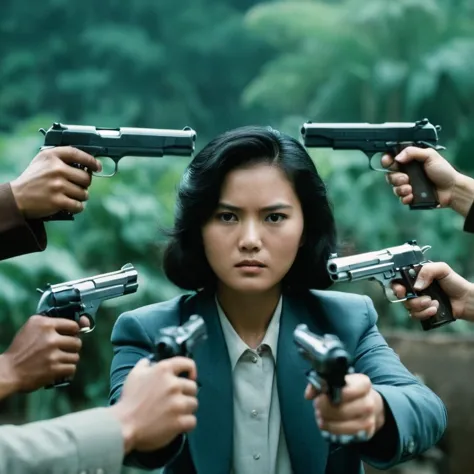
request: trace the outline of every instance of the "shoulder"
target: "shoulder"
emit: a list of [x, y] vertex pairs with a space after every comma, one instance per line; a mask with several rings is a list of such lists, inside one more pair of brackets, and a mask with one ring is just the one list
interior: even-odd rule
[[310, 290], [308, 295], [309, 299], [322, 305], [327, 308], [334, 309], [339, 309], [345, 313], [348, 312], [354, 313], [354, 311], [360, 311], [367, 313], [373, 309], [373, 304], [371, 299], [364, 295], [328, 290]]
[[317, 318], [326, 331], [339, 335], [344, 341], [357, 341], [371, 328], [376, 325], [377, 319], [377, 314], [371, 299], [364, 295], [327, 290], [312, 290], [307, 293], [306, 304], [313, 318]]
[[112, 342], [116, 342], [120, 339], [124, 338], [129, 339], [153, 339], [154, 335], [164, 327], [180, 325], [182, 304], [183, 306], [184, 302], [196, 297], [190, 294], [183, 294], [169, 300], [141, 307], [121, 314], [115, 323], [112, 333]]

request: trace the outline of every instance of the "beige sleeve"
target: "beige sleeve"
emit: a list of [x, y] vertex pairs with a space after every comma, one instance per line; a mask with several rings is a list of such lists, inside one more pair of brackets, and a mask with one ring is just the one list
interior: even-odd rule
[[14, 426], [8, 425], [0, 426], [0, 474], [120, 474], [124, 453], [124, 443], [119, 422], [112, 416], [107, 408], [97, 408], [76, 413], [50, 420], [32, 423], [21, 426]]

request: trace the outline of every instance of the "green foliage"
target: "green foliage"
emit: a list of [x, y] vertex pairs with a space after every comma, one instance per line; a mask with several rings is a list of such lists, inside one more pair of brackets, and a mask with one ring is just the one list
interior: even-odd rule
[[[456, 2], [405, 0], [394, 2], [375, 0], [345, 0], [337, 2], [323, 1], [285, 1], [261, 3], [249, 10], [245, 18], [247, 27], [278, 50], [275, 57], [269, 60], [243, 93], [243, 104], [262, 105], [279, 117], [281, 129], [294, 134], [305, 120], [324, 122], [339, 121], [343, 122], [412, 121], [428, 116], [432, 121], [442, 125], [441, 140], [448, 148], [444, 155], [466, 173], [474, 171], [469, 145], [474, 137], [474, 112], [470, 105], [474, 96], [474, 72], [471, 59], [474, 52], [474, 23], [471, 2]], [[352, 253], [381, 249], [415, 239], [422, 245], [432, 245], [429, 255], [432, 260], [446, 261], [456, 270], [468, 278], [474, 277], [471, 255], [473, 250], [472, 237], [462, 232], [463, 220], [447, 209], [428, 212], [411, 211], [399, 204], [387, 185], [382, 174], [369, 171], [367, 158], [356, 152], [339, 152], [318, 149], [312, 151], [312, 156], [326, 181], [337, 220], [341, 244]], [[388, 305], [376, 283], [361, 283], [357, 285], [341, 285], [335, 288], [367, 293], [373, 298], [379, 311], [381, 327], [393, 326], [419, 329], [419, 325], [408, 320], [403, 305]], [[465, 331], [466, 325], [458, 323], [447, 327], [445, 331]]]

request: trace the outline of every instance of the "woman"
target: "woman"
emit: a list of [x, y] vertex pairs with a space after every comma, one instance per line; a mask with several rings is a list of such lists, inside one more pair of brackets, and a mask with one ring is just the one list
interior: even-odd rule
[[[446, 425], [446, 411], [439, 398], [409, 373], [383, 339], [376, 327], [377, 315], [369, 298], [351, 294], [323, 291], [331, 284], [324, 265], [335, 244], [335, 226], [324, 185], [306, 151], [296, 140], [267, 128], [245, 127], [224, 134], [211, 141], [194, 159], [183, 176], [178, 194], [174, 229], [164, 257], [164, 267], [167, 277], [178, 286], [195, 293], [123, 314], [117, 321], [112, 334], [115, 353], [111, 370], [111, 404], [118, 399], [125, 377], [138, 360], [152, 352], [154, 339], [161, 328], [182, 324], [194, 312], [204, 317], [209, 338], [194, 353], [200, 386], [196, 428], [159, 452], [135, 453], [127, 462], [152, 469], [166, 464], [168, 473], [269, 473], [284, 474], [361, 473], [363, 460], [379, 468], [385, 468], [404, 461], [429, 448], [441, 437]], [[318, 395], [306, 385], [305, 372], [308, 367], [297, 352], [291, 335], [298, 323], [304, 323], [316, 334], [332, 333], [338, 336], [355, 359], [355, 374], [347, 376], [341, 406], [333, 407], [325, 395], [318, 396], [313, 404], [308, 400]], [[365, 433], [369, 440], [334, 449], [321, 434], [325, 431], [335, 434]]]

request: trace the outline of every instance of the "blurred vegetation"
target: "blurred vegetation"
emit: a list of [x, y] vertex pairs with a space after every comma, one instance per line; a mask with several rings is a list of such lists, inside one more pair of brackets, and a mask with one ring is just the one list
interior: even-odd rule
[[[129, 0], [126, 8], [117, 0], [71, 2], [51, 0], [36, 4], [22, 0], [5, 0], [0, 21], [0, 180], [5, 183], [21, 173], [43, 142], [37, 128], [48, 128], [53, 121], [108, 127], [129, 126], [157, 128], [181, 128], [187, 124], [198, 131], [198, 148], [219, 132], [245, 124], [269, 124], [296, 137], [303, 121], [414, 121], [425, 117], [442, 126], [441, 143], [447, 147], [444, 156], [463, 172], [474, 174], [470, 153], [474, 140], [474, 5], [470, 0], [360, 0], [252, 2], [248, 0], [185, 0], [178, 5], [171, 1]], [[87, 208], [74, 222], [47, 223], [49, 245], [45, 252], [0, 262], [0, 351], [5, 349], [20, 326], [35, 309], [38, 300], [37, 287], [119, 269], [124, 263], [131, 262], [139, 269], [140, 287], [138, 293], [104, 304], [99, 313], [97, 330], [85, 337], [80, 367], [71, 388], [14, 396], [0, 405], [0, 412], [6, 421], [36, 420], [107, 403], [108, 371], [112, 354], [109, 338], [114, 319], [124, 310], [170, 298], [179, 292], [162, 275], [160, 252], [164, 241], [159, 229], [172, 223], [175, 189], [188, 158], [162, 158], [126, 158], [120, 162], [120, 173], [112, 179], [94, 179]], [[474, 280], [473, 238], [462, 232], [463, 219], [449, 210], [408, 211], [393, 195], [382, 174], [369, 171], [367, 158], [360, 152], [312, 151], [313, 158], [326, 182], [338, 222], [340, 243], [354, 253], [375, 250], [417, 239], [420, 245], [432, 245], [428, 258], [445, 261], [465, 277]], [[402, 305], [389, 305], [375, 282], [333, 288], [371, 295], [380, 314], [381, 329], [399, 327], [420, 331], [419, 324], [410, 321]], [[469, 328], [459, 321], [441, 331], [466, 332]]]

